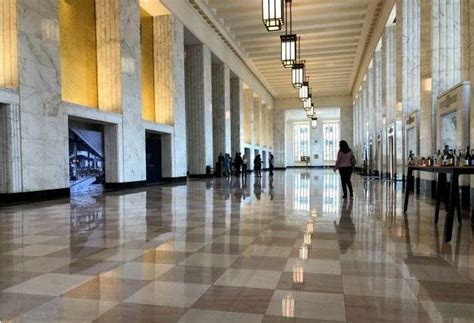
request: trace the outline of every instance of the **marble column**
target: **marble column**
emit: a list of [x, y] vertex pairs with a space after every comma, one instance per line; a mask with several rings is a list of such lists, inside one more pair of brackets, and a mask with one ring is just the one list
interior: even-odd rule
[[279, 167], [284, 168], [286, 167], [286, 153], [285, 144], [286, 140], [285, 129], [286, 124], [285, 115], [285, 109], [274, 109], [273, 112], [273, 151], [275, 159], [275, 167]]
[[261, 99], [262, 98], [256, 97], [254, 99], [253, 120], [254, 120], [253, 125], [253, 134], [254, 132], [253, 143], [254, 145], [259, 147], [261, 146], [262, 132], [262, 114], [261, 116], [263, 103]]
[[393, 124], [396, 120], [396, 105], [397, 101], [396, 96], [396, 80], [397, 76], [395, 71], [396, 59], [396, 44], [395, 40], [396, 34], [396, 26], [392, 23], [385, 28], [382, 38], [382, 63], [383, 67], [382, 82], [382, 104], [385, 110], [386, 121], [386, 125]]
[[244, 142], [249, 145], [253, 144], [254, 130], [254, 117], [253, 113], [254, 109], [254, 104], [253, 91], [249, 89], [245, 89], [244, 92]]
[[0, 166], [1, 170], [0, 175], [0, 193], [16, 193], [22, 191], [21, 164], [21, 143], [20, 120], [20, 110], [19, 105], [13, 104], [0, 104]]
[[141, 106], [141, 75], [140, 36], [140, 13], [139, 0], [120, 0], [120, 26], [121, 86], [122, 136], [121, 142], [123, 146], [123, 168], [122, 172], [123, 176], [121, 182], [137, 182], [146, 180], [145, 139], [145, 131], [142, 125]]
[[[419, 101], [420, 105], [419, 110], [419, 150], [420, 156], [426, 157], [431, 156], [436, 149], [436, 126], [432, 126], [436, 124], [436, 98], [432, 97], [432, 33], [432, 0], [421, 0], [420, 5], [420, 57], [423, 57], [420, 61], [420, 97]], [[432, 181], [436, 179], [432, 173], [420, 172], [420, 190], [428, 194], [433, 194], [432, 185]]]
[[67, 119], [61, 107], [60, 61], [58, 1], [42, 1], [18, 0], [18, 25], [22, 27], [18, 35], [19, 61], [19, 99], [21, 103], [20, 111], [22, 187], [22, 192], [69, 188], [68, 137]]
[[187, 154], [189, 175], [203, 175], [206, 171], [206, 166], [214, 167], [213, 162], [213, 152], [212, 113], [211, 52], [205, 45], [199, 44], [185, 46], [186, 57], [185, 62], [185, 82], [186, 104]]
[[[464, 34], [468, 34], [469, 38], [462, 39], [463, 41], [470, 44], [469, 51], [469, 69], [468, 78], [471, 84], [470, 109], [470, 148], [474, 150], [474, 92], [472, 87], [474, 83], [474, 24], [470, 22], [469, 27]], [[470, 19], [474, 19], [474, 1], [470, 1], [467, 9], [465, 4], [463, 8], [467, 12]], [[474, 198], [474, 176], [471, 176], [471, 202]], [[471, 204], [471, 210], [473, 207]]]
[[232, 78], [230, 81], [230, 98], [231, 120], [231, 150], [234, 155], [236, 151], [237, 152], [241, 152], [243, 155], [244, 146], [243, 148], [244, 134], [244, 109], [243, 102], [244, 104], [243, 91], [243, 81], [239, 78]]
[[269, 127], [268, 138], [268, 146], [270, 151], [273, 151], [273, 125], [274, 109], [270, 107], [268, 115], [268, 123]]
[[379, 175], [383, 172], [382, 167], [382, 157], [384, 146], [383, 142], [381, 138], [381, 132], [383, 127], [382, 122], [383, 109], [382, 104], [382, 52], [378, 49], [374, 52], [373, 61], [373, 116], [372, 120], [373, 124], [373, 131], [374, 155], [374, 168], [378, 173]]
[[232, 157], [231, 144], [230, 113], [230, 70], [224, 63], [214, 63], [212, 66], [212, 113], [213, 135], [213, 152], [214, 162], [215, 164], [220, 153], [224, 154], [229, 153]]

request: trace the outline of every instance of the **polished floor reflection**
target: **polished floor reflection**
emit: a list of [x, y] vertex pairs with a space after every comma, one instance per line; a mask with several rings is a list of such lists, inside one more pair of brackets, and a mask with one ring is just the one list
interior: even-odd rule
[[81, 195], [68, 200], [0, 208], [0, 318], [1, 322], [186, 322], [324, 322], [330, 321], [474, 322], [474, 244], [469, 219], [455, 232], [452, 244], [442, 244], [442, 220], [439, 226], [433, 226], [433, 202], [428, 199], [411, 199], [408, 215], [402, 215], [402, 192], [390, 182], [354, 177], [355, 195], [354, 200], [342, 200], [337, 174], [329, 170], [290, 170], [276, 173], [274, 178], [239, 180], [193, 180], [182, 186], [167, 186], [111, 193], [92, 197]]

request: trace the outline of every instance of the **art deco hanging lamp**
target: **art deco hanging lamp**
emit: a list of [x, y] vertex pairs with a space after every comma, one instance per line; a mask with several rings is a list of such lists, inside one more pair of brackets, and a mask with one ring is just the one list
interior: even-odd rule
[[305, 77], [305, 62], [301, 60], [301, 51], [300, 47], [301, 37], [298, 37], [298, 54], [299, 58], [297, 62], [293, 65], [292, 70], [292, 81], [293, 87], [298, 89], [302, 87]]
[[308, 98], [309, 94], [309, 78], [308, 76], [304, 82], [303, 82], [301, 87], [299, 89], [299, 97], [300, 101], [304, 101]]
[[284, 23], [284, 9], [283, 2], [286, 0], [262, 0], [262, 17], [263, 23], [267, 31], [280, 31]]

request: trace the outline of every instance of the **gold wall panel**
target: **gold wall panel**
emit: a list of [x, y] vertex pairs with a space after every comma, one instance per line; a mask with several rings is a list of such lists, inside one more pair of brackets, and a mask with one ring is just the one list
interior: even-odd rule
[[18, 58], [17, 39], [18, 41], [17, 32], [17, 0], [0, 0], [0, 87], [12, 89], [17, 89], [18, 85]]
[[122, 113], [122, 82], [121, 75], [122, 71], [121, 60], [120, 33], [120, 0], [96, 0], [96, 22], [97, 44], [97, 62], [98, 90], [98, 105], [100, 110]]
[[141, 74], [142, 96], [142, 118], [148, 121], [155, 122], [155, 88], [154, 57], [153, 21], [153, 17], [147, 13], [144, 9], [141, 9], [140, 25], [141, 29]]
[[60, 37], [61, 69], [62, 100], [68, 102], [97, 109], [98, 103], [97, 70], [96, 25], [95, 20], [95, 0], [83, 0], [79, 1], [71, 0], [60, 0]]
[[163, 15], [154, 17], [154, 37], [155, 83], [155, 121], [161, 124], [174, 125], [174, 100], [173, 95], [174, 89], [174, 85], [173, 64], [174, 66], [173, 47], [174, 38], [173, 29], [173, 19], [171, 15]]

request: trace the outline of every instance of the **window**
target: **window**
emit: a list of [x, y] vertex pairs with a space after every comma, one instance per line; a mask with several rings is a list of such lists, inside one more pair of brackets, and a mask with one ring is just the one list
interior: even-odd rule
[[323, 124], [324, 148], [324, 160], [325, 162], [329, 161], [330, 162], [336, 161], [337, 157], [338, 147], [340, 139], [339, 122], [328, 122]]
[[301, 161], [301, 156], [310, 156], [310, 128], [309, 123], [294, 123], [294, 153], [295, 161]]

